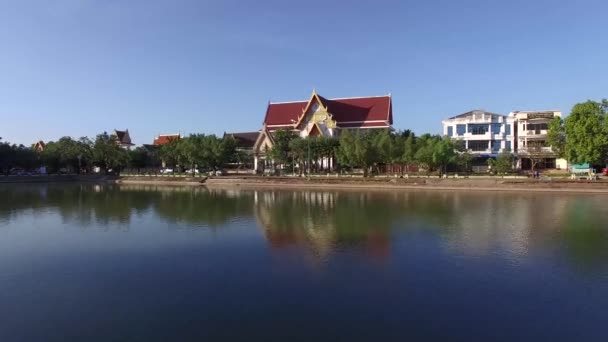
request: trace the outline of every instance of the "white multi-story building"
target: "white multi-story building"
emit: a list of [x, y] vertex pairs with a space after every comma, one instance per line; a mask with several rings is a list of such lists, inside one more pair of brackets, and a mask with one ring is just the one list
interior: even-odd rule
[[514, 147], [514, 134], [513, 119], [504, 115], [492, 113], [482, 110], [473, 110], [468, 112], [458, 115], [442, 121], [444, 135], [456, 140], [462, 141], [463, 146], [473, 154], [479, 157], [496, 157], [500, 152], [507, 151], [513, 151]]
[[553, 110], [545, 110], [543, 111], [516, 111], [509, 113], [508, 117], [516, 123], [515, 136], [516, 134], [515, 148], [518, 158], [518, 167], [524, 169], [531, 169], [534, 163], [535, 169], [537, 165], [544, 168], [552, 168], [561, 167], [564, 162], [560, 162], [553, 150], [546, 142], [549, 123], [553, 118], [562, 116], [561, 111]]
[[492, 113], [482, 110], [473, 110], [442, 121], [444, 135], [456, 140], [462, 141], [464, 148], [480, 159], [495, 157], [503, 151], [510, 151], [517, 156], [517, 168], [527, 169], [539, 167], [548, 168], [565, 167], [565, 162], [558, 159], [550, 146], [546, 142], [549, 122], [555, 117], [561, 117], [562, 113], [558, 111], [515, 111], [505, 115]]

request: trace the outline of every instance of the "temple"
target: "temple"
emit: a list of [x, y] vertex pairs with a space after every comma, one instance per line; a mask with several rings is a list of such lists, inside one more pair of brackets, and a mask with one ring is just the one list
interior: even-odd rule
[[113, 134], [112, 134], [115, 138], [117, 143], [120, 147], [128, 150], [129, 149], [136, 144], [133, 144], [130, 137], [129, 130], [127, 129], [124, 131], [117, 130], [115, 129]]
[[[314, 136], [321, 136], [338, 137], [342, 130], [392, 129], [393, 120], [391, 95], [326, 99], [314, 91], [308, 100], [291, 102], [268, 103], [263, 125], [253, 147], [254, 161], [254, 168], [256, 172], [264, 169], [271, 162], [266, 156], [268, 151], [272, 148], [274, 133], [278, 130], [289, 130], [303, 138]], [[333, 165], [333, 160], [327, 160], [328, 165], [331, 169]]]

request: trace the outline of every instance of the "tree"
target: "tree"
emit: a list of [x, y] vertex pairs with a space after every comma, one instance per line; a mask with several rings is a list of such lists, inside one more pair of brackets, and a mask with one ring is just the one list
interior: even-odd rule
[[412, 134], [410, 133], [393, 134], [390, 130], [378, 130], [371, 134], [374, 144], [374, 148], [378, 153], [376, 163], [392, 164], [401, 163], [403, 158], [404, 153], [406, 136], [408, 137]]
[[245, 151], [241, 150], [235, 148], [235, 152], [233, 153], [229, 161], [237, 164], [237, 171], [242, 168], [252, 167], [254, 161], [254, 157], [252, 153], [249, 153]]
[[473, 162], [474, 156], [468, 151], [458, 152], [456, 159], [456, 162], [461, 169], [465, 172], [469, 172], [471, 168], [472, 160]]
[[83, 167], [89, 166], [92, 155], [91, 148], [92, 142], [86, 137], [82, 137], [78, 141], [66, 136], [61, 138], [55, 142], [52, 141], [47, 143], [44, 150], [41, 154], [42, 161], [48, 166], [51, 171], [57, 171], [62, 168], [66, 168], [70, 172], [80, 172]]
[[218, 169], [222, 167], [230, 161], [236, 150], [236, 141], [233, 137], [228, 137], [225, 139], [219, 138], [214, 135], [209, 135], [205, 137], [203, 147], [207, 154], [205, 160], [210, 168]]
[[294, 139], [295, 135], [291, 131], [281, 130], [277, 130], [274, 135], [274, 140], [272, 148], [269, 152], [270, 152], [270, 156], [276, 165], [288, 165], [291, 163], [290, 156], [290, 152], [289, 145], [290, 141]]
[[416, 155], [417, 149], [416, 138], [413, 134], [409, 134], [411, 135], [408, 135], [403, 144], [404, 144], [403, 152], [402, 156], [401, 161], [406, 164], [406, 171], [410, 164], [412, 164], [416, 162]]
[[5, 174], [9, 173], [11, 168], [16, 167], [26, 169], [30, 169], [38, 165], [37, 157], [33, 149], [29, 147], [25, 147], [24, 145], [17, 145], [6, 142], [0, 142], [0, 174], [3, 170]]
[[549, 123], [548, 127], [547, 143], [551, 147], [553, 151], [559, 158], [563, 158], [565, 154], [566, 136], [564, 129], [564, 124], [563, 120], [559, 117], [554, 117]]
[[429, 172], [437, 169], [441, 172], [447, 172], [447, 165], [457, 161], [457, 143], [448, 137], [443, 138], [437, 135], [433, 136], [426, 134], [419, 139], [420, 143], [415, 155], [415, 160], [420, 164], [426, 168]]
[[545, 150], [546, 144], [538, 143], [535, 144], [528, 140], [528, 145], [525, 149], [522, 155], [530, 159], [531, 163], [531, 170], [534, 171], [539, 164], [543, 164], [547, 158], [552, 157], [552, 153]]
[[293, 162], [297, 164], [300, 176], [302, 175], [307, 157], [308, 153], [308, 147], [309, 141], [303, 138], [299, 137], [295, 137], [294, 139], [290, 140], [289, 145], [289, 150], [290, 156]]
[[579, 103], [575, 104], [570, 114], [564, 121], [563, 128], [566, 136], [566, 140], [564, 154], [571, 163], [589, 163], [597, 165], [605, 163], [608, 153], [608, 121], [607, 117], [608, 105], [608, 101], [604, 99], [601, 103], [589, 100], [583, 103]]
[[96, 136], [92, 149], [92, 156], [93, 164], [100, 167], [107, 172], [107, 171], [111, 170], [115, 172], [118, 172], [127, 165], [129, 158], [127, 151], [123, 149], [117, 144], [116, 137], [109, 135], [105, 132]]
[[443, 138], [439, 138], [436, 142], [433, 149], [433, 160], [435, 164], [439, 166], [439, 170], [444, 173], [447, 173], [447, 168], [448, 164], [455, 162], [457, 158], [456, 147], [453, 141], [448, 137]]
[[346, 129], [340, 136], [340, 145], [338, 151], [338, 157], [340, 164], [352, 167], [362, 167], [364, 173], [364, 177], [368, 176], [370, 167], [378, 160], [378, 152], [375, 147], [373, 141], [373, 134], [369, 133], [365, 134], [359, 132], [353, 133]]
[[181, 147], [180, 147], [182, 139], [170, 139], [169, 142], [161, 146], [158, 152], [158, 157], [160, 158], [162, 166], [165, 167], [169, 166], [173, 167], [179, 165], [181, 157]]
[[204, 166], [209, 166], [209, 160], [207, 160], [208, 154], [205, 149], [207, 138], [204, 134], [192, 134], [188, 137], [176, 141], [174, 152], [175, 154], [174, 159], [178, 160], [180, 164], [183, 163], [189, 166], [191, 170], [195, 169], [197, 165]]
[[138, 147], [133, 150], [128, 151], [129, 157], [129, 167], [137, 169], [138, 173], [139, 173], [141, 169], [146, 167], [149, 163], [149, 151], [142, 147]]
[[418, 145], [414, 156], [414, 160], [421, 166], [431, 172], [436, 166], [433, 160], [433, 151], [435, 142], [430, 134], [425, 134], [420, 137], [418, 141]]
[[514, 158], [513, 154], [509, 151], [503, 151], [498, 155], [494, 164], [495, 169], [497, 174], [505, 174], [510, 172], [513, 170], [513, 166], [515, 158]]

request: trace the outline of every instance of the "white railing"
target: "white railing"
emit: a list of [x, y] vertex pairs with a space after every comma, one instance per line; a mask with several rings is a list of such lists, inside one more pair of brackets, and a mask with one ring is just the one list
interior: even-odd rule
[[553, 149], [550, 147], [539, 147], [541, 148], [536, 147], [526, 148], [528, 147], [523, 147], [518, 149], [518, 154], [535, 154], [544, 153], [552, 156], [554, 153]]
[[493, 133], [487, 132], [484, 134], [478, 134], [468, 133], [469, 132], [465, 133], [463, 137], [465, 138], [469, 138], [468, 140], [474, 140], [470, 138], [473, 138], [476, 140], [491, 140]]
[[548, 130], [522, 130], [520, 136], [534, 137], [535, 136], [545, 136], [548, 134]]

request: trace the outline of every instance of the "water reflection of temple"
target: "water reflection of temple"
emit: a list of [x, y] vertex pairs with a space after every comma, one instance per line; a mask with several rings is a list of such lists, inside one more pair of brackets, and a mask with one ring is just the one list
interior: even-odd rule
[[388, 233], [388, 227], [380, 227], [376, 224], [372, 225], [367, 220], [352, 221], [344, 218], [350, 215], [351, 211], [357, 209], [352, 207], [352, 202], [364, 203], [365, 196], [361, 197], [353, 194], [317, 191], [254, 191], [254, 213], [259, 226], [270, 245], [274, 249], [278, 250], [294, 246], [309, 251], [315, 258], [322, 259], [326, 258], [333, 253], [344, 248], [354, 248], [365, 249], [369, 255], [377, 257], [385, 257], [389, 255], [390, 247], [390, 241]]

